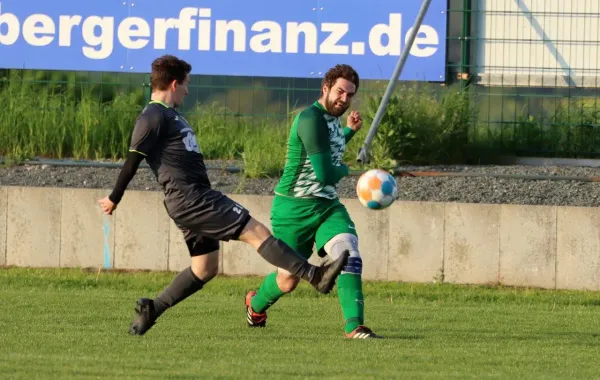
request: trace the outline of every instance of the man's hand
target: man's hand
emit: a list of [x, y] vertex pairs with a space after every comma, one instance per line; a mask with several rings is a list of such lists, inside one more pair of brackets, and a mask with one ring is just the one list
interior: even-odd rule
[[362, 118], [359, 112], [357, 111], [352, 111], [347, 118], [347, 126], [351, 128], [354, 132], [356, 132], [360, 130], [362, 126]]
[[98, 203], [99, 203], [102, 210], [106, 215], [112, 215], [113, 211], [118, 207], [107, 197], [104, 198], [99, 200]]

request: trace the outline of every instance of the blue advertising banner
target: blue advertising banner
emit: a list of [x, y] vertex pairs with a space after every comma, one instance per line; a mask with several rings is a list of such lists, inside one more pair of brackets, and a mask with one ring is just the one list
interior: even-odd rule
[[[240, 0], [84, 0], [0, 0], [0, 68], [126, 72], [147, 73], [154, 58], [164, 54], [173, 54], [192, 63], [194, 74], [219, 75], [297, 77], [304, 78], [319, 77], [337, 62], [351, 64], [364, 79], [389, 79], [401, 53], [422, 1], [374, 0], [305, 0], [297, 1], [263, 0], [244, 1]], [[446, 0], [433, 0], [418, 34], [403, 71], [401, 80], [445, 81], [446, 33]]]

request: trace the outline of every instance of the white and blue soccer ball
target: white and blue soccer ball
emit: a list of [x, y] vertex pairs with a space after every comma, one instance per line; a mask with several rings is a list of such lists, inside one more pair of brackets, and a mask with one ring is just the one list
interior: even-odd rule
[[361, 204], [369, 209], [378, 210], [384, 209], [390, 206], [398, 197], [398, 191], [397, 184], [393, 176], [389, 173], [380, 169], [372, 169], [362, 174], [358, 181], [356, 189], [358, 198]]

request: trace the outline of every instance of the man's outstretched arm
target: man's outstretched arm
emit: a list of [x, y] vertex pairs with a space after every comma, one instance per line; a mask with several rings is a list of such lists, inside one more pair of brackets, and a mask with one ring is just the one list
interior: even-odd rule
[[137, 151], [129, 151], [126, 160], [122, 169], [121, 170], [115, 185], [112, 192], [108, 197], [110, 201], [117, 205], [121, 200], [128, 185], [135, 175], [140, 164], [145, 156]]
[[310, 115], [300, 115], [298, 127], [298, 135], [304, 145], [306, 151], [318, 181], [326, 185], [334, 185], [340, 181], [344, 176], [348, 175], [348, 167], [345, 165], [337, 166], [333, 165], [329, 139], [329, 134], [327, 125], [324, 119]]
[[155, 145], [158, 138], [161, 117], [160, 114], [145, 114], [140, 116], [136, 122], [132, 136], [132, 142], [123, 167], [121, 170], [115, 185], [110, 195], [98, 201], [104, 213], [110, 216], [122, 198], [128, 185], [135, 175], [140, 163], [148, 154]]

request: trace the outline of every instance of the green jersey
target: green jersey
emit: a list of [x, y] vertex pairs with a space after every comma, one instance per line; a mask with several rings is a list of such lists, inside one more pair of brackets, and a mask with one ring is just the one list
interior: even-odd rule
[[320, 103], [315, 102], [296, 116], [291, 127], [287, 150], [286, 162], [282, 177], [275, 189], [275, 193], [279, 195], [302, 198], [317, 197], [331, 199], [337, 199], [336, 184], [327, 184], [319, 181], [309, 157], [316, 154], [330, 152], [333, 167], [342, 167], [342, 159], [346, 148], [346, 144], [353, 134], [350, 128], [342, 129], [339, 118], [330, 115]]

